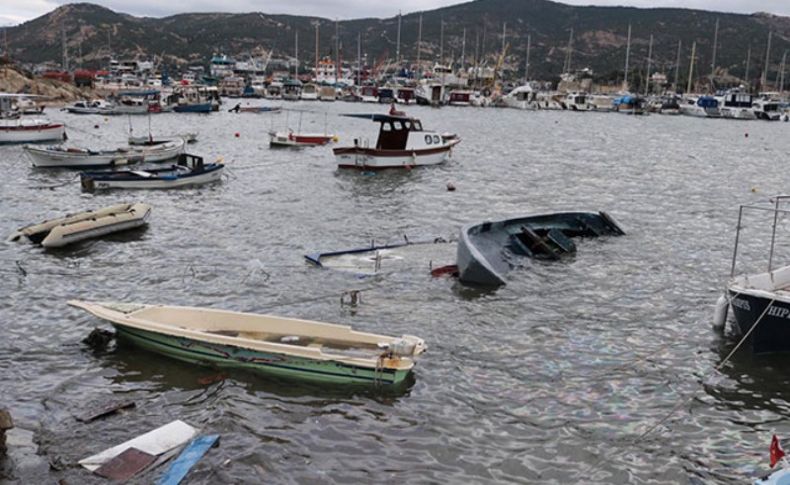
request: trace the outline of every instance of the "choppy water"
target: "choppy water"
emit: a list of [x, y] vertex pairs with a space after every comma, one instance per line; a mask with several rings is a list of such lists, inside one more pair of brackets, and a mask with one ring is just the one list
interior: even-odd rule
[[[143, 200], [154, 206], [149, 228], [53, 252], [22, 243], [0, 244], [0, 406], [9, 406], [19, 426], [36, 430], [42, 453], [62, 470], [28, 470], [20, 482], [65, 480], [79, 484], [93, 480], [75, 461], [177, 418], [223, 437], [193, 471], [190, 483], [503, 483], [742, 482], [765, 470], [771, 432], [790, 437], [790, 374], [783, 360], [737, 356], [719, 372], [712, 371], [731, 348], [710, 330], [711, 308], [728, 274], [738, 203], [757, 202], [790, 189], [788, 124], [666, 117], [460, 108], [407, 109], [429, 128], [456, 132], [464, 139], [445, 166], [371, 175], [337, 171], [328, 147], [295, 152], [269, 150], [267, 130], [286, 126], [286, 114], [157, 115], [151, 118], [154, 133], [197, 130], [201, 140], [190, 149], [210, 160], [221, 156], [233, 171], [222, 184], [198, 189], [82, 195], [73, 172], [33, 169], [18, 146], [0, 147], [4, 175], [0, 180], [0, 235], [47, 217], [122, 201]], [[419, 361], [412, 387], [400, 394], [327, 389], [243, 374], [210, 384], [199, 384], [216, 371], [194, 367], [121, 344], [96, 353], [80, 341], [102, 322], [65, 304], [71, 298], [168, 303], [271, 313], [351, 324], [357, 329], [391, 334], [414, 333], [428, 341], [429, 351]], [[510, 274], [511, 283], [495, 292], [472, 292], [447, 279], [432, 279], [423, 265], [364, 280], [345, 272], [317, 270], [303, 263], [303, 253], [411, 238], [454, 237], [461, 223], [543, 210], [607, 210], [625, 227], [628, 236], [582, 242], [576, 257], [557, 263], [529, 261]], [[76, 117], [52, 111], [51, 118], [67, 120], [72, 143], [111, 146], [127, 136], [128, 118]], [[326, 124], [346, 142], [363, 132], [373, 136], [376, 126], [364, 120], [338, 118], [334, 113], [367, 110], [371, 106], [305, 102], [304, 109], [329, 110]], [[120, 397], [137, 400], [136, 410], [85, 425], [73, 419], [87, 404]], [[338, 304], [342, 291], [364, 288], [362, 304], [356, 309]], [[303, 114], [302, 131], [324, 131], [324, 114]], [[647, 437], [639, 436], [691, 395], [693, 399]], [[756, 264], [766, 260], [757, 236], [746, 243]], [[147, 131], [147, 119], [134, 119], [137, 133]], [[289, 113], [294, 128], [300, 115]], [[450, 180], [459, 190], [444, 190]]]

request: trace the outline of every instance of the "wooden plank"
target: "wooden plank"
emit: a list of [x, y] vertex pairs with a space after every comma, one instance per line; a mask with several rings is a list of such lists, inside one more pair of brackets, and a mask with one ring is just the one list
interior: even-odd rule
[[128, 480], [143, 470], [155, 460], [156, 456], [144, 452], [135, 448], [129, 448], [124, 451], [110, 460], [106, 462], [94, 471], [94, 473], [105, 478], [123, 481]]
[[105, 403], [99, 406], [95, 407], [76, 417], [77, 420], [81, 422], [89, 422], [99, 418], [116, 412], [122, 409], [128, 409], [136, 406], [135, 402], [130, 400], [125, 400], [121, 401], [116, 401]]
[[219, 439], [219, 435], [216, 434], [197, 437], [187, 446], [171, 465], [162, 477], [157, 481], [157, 485], [178, 485], [187, 475], [194, 464], [198, 462], [211, 447], [215, 446]]

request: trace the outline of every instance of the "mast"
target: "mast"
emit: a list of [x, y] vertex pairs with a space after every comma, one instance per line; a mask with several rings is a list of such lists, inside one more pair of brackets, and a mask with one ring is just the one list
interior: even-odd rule
[[527, 84], [529, 80], [530, 55], [531, 45], [531, 34], [528, 34], [527, 42], [527, 46], [525, 66], [525, 84]]
[[711, 70], [711, 81], [715, 74], [716, 66], [716, 60], [718, 41], [719, 19], [717, 18], [715, 26], [714, 34], [713, 49], [712, 53]]
[[631, 30], [631, 25], [629, 22], [628, 27], [627, 41], [626, 58], [625, 62], [624, 85], [624, 90], [628, 91], [628, 78], [629, 62], [630, 52]]
[[573, 40], [573, 27], [571, 27], [570, 32], [568, 44], [566, 51], [566, 58], [563, 71], [565, 73], [570, 73], [571, 69], [572, 46]]
[[503, 63], [504, 63], [505, 50], [506, 42], [506, 23], [507, 22], [503, 23], [502, 46], [501, 50]]
[[399, 10], [398, 19], [397, 29], [396, 46], [396, 63], [400, 68], [401, 59], [400, 52], [401, 30], [401, 13]]
[[422, 13], [419, 17], [418, 29], [417, 52], [417, 79], [419, 80], [421, 77], [421, 69], [420, 65], [421, 57], [421, 46], [422, 24]]
[[338, 19], [335, 22], [335, 52], [336, 58], [335, 81], [335, 85], [339, 84], [340, 74], [340, 61], [339, 48], [338, 25]]
[[361, 33], [358, 32], [357, 53], [357, 86], [358, 88], [361, 84]]
[[778, 91], [779, 89], [780, 94], [784, 92], [785, 80], [786, 61], [787, 57], [787, 50], [785, 50], [782, 59], [780, 77], [779, 86]]
[[768, 73], [770, 58], [771, 41], [772, 37], [772, 33], [770, 30], [769, 33], [767, 44], [765, 62], [764, 69], [761, 81], [761, 89], [765, 90], [768, 79]]
[[651, 74], [650, 74], [652, 58], [653, 38], [652, 33], [650, 36], [647, 63], [647, 69], [645, 79], [645, 95], [648, 96], [650, 89], [650, 78]]
[[444, 35], [444, 24], [443, 19], [444, 18], [440, 19], [440, 45], [439, 64], [442, 65], [444, 60], [443, 54], [444, 42], [443, 43]]
[[319, 24], [320, 24], [317, 20], [314, 26], [315, 26], [315, 75], [318, 76], [319, 58]]
[[749, 74], [750, 68], [751, 46], [749, 45], [747, 52], [747, 57], [744, 76], [747, 87], [750, 87]]
[[461, 66], [461, 70], [463, 71], [465, 67], [465, 50], [466, 34], [466, 30], [464, 27], [462, 37], [462, 44], [461, 63], [460, 61]]
[[475, 50], [473, 68], [474, 68], [473, 77], [475, 86], [477, 85], [478, 75], [479, 51], [479, 33], [476, 29], [475, 36]]
[[298, 79], [299, 58], [298, 57], [298, 31], [296, 31], [295, 34], [295, 66], [294, 79]]
[[680, 64], [681, 52], [682, 42], [679, 38], [678, 43], [678, 47], [676, 60], [675, 67], [675, 76], [673, 86], [673, 92], [677, 93], [678, 89], [679, 76]]
[[693, 42], [692, 46], [692, 50], [690, 62], [690, 67], [686, 93], [690, 93], [692, 88], [693, 76], [693, 70], [695, 61], [696, 51], [696, 42]]
[[66, 39], [65, 25], [61, 25], [62, 43], [62, 47], [63, 53], [62, 68], [64, 71], [68, 71], [68, 55]]

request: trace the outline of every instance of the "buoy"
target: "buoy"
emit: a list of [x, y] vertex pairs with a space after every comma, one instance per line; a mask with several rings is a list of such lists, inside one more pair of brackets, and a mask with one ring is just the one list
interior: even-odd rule
[[744, 134], [745, 138], [748, 138], [749, 136], [748, 132]]
[[238, 132], [237, 132], [233, 135], [237, 138], [239, 138], [240, 137], [240, 133]]
[[97, 124], [93, 126], [95, 127], [93, 128], [98, 129], [99, 127], [99, 125]]
[[752, 187], [751, 190], [751, 192], [756, 193], [758, 191], [757, 187]]
[[723, 332], [726, 322], [727, 315], [729, 304], [726, 295], [722, 294], [717, 300], [714, 308], [713, 321], [713, 329], [718, 332]]
[[335, 143], [339, 141], [339, 137], [336, 135], [335, 135], [332, 137], [332, 141], [335, 142]]
[[446, 186], [447, 190], [450, 191], [455, 191], [456, 189], [456, 188], [452, 182], [448, 182]]

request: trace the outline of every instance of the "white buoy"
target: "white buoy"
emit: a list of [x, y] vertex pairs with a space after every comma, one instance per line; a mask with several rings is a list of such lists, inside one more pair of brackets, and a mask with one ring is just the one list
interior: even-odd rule
[[715, 305], [713, 317], [713, 329], [719, 332], [723, 332], [725, 327], [729, 305], [728, 300], [725, 294], [722, 294], [717, 300]]

